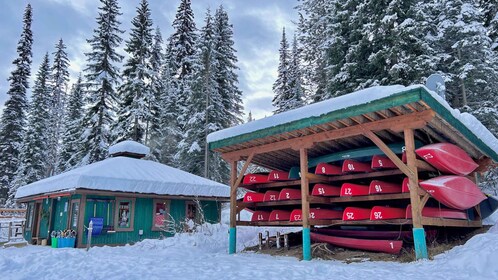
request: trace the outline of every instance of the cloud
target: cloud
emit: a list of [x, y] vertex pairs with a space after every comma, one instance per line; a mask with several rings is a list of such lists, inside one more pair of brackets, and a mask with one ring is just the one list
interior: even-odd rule
[[75, 11], [81, 14], [88, 16], [95, 16], [95, 7], [100, 4], [95, 0], [48, 0], [45, 2], [50, 2], [55, 3], [61, 5], [67, 6], [71, 8]]

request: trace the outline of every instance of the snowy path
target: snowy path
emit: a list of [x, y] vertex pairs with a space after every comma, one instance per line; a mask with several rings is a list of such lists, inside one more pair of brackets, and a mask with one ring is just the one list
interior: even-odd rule
[[[434, 261], [422, 261], [405, 264], [390, 262], [370, 262], [347, 264], [336, 261], [313, 260], [307, 263], [290, 257], [275, 257], [267, 255], [252, 253], [227, 254], [227, 227], [223, 225], [216, 225], [210, 229], [210, 234], [183, 235], [163, 240], [146, 240], [133, 246], [113, 247], [96, 247], [87, 252], [85, 250], [64, 248], [54, 249], [48, 247], [34, 246], [19, 248], [0, 249], [0, 279], [252, 279], [318, 279], [409, 279], [494, 279], [498, 279], [498, 226], [492, 227], [488, 233], [475, 236], [464, 245], [455, 248], [446, 253], [435, 257]], [[238, 248], [253, 242], [257, 229], [240, 227], [238, 239]]]

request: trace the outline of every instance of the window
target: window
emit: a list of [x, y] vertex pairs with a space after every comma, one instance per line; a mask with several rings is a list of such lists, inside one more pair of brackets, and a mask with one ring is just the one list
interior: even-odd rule
[[31, 230], [33, 221], [34, 208], [34, 204], [29, 202], [28, 207], [26, 219], [26, 231]]
[[166, 200], [162, 200], [154, 199], [153, 202], [153, 221], [152, 230], [163, 230], [165, 225], [165, 221], [169, 219], [169, 208], [170, 202]]
[[135, 199], [130, 199], [132, 198], [127, 199], [121, 198], [122, 199], [116, 198], [115, 225], [115, 231], [133, 231], [134, 217], [134, 207]]

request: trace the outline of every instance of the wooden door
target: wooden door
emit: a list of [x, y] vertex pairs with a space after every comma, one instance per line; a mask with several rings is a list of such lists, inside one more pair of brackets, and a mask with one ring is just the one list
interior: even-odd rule
[[41, 202], [35, 202], [34, 209], [34, 217], [32, 231], [32, 239], [36, 241], [39, 235], [39, 232], [41, 216], [41, 211], [42, 207]]

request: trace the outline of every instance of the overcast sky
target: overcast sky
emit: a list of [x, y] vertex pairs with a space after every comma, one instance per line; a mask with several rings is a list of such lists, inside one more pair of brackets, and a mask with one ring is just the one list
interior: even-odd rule
[[[272, 85], [276, 78], [279, 42], [281, 38], [282, 27], [286, 28], [288, 38], [292, 38], [295, 27], [294, 22], [297, 18], [297, 12], [294, 8], [297, 4], [297, 0], [191, 0], [197, 28], [202, 28], [206, 8], [210, 8], [213, 13], [221, 3], [227, 11], [234, 29], [234, 37], [240, 71], [239, 76], [239, 86], [242, 91], [245, 113], [252, 111], [253, 117], [258, 119], [271, 114], [272, 108], [271, 101], [273, 97]], [[7, 79], [13, 68], [12, 61], [17, 57], [16, 48], [22, 28], [22, 18], [25, 6], [30, 2], [33, 8], [33, 20], [32, 29], [34, 38], [33, 51], [32, 80], [37, 71], [43, 56], [46, 52], [52, 53], [59, 38], [64, 39], [71, 64], [70, 69], [73, 80], [85, 66], [85, 53], [90, 49], [85, 40], [93, 35], [92, 31], [96, 26], [97, 9], [100, 4], [99, 0], [0, 0], [0, 107], [3, 108], [9, 85]], [[149, 0], [153, 20], [155, 25], [160, 27], [165, 41], [172, 32], [171, 24], [174, 18], [180, 0]], [[141, 0], [120, 0], [122, 16], [118, 19], [122, 22], [121, 29], [125, 30], [124, 39], [128, 39], [131, 19], [136, 15], [136, 8]]]

